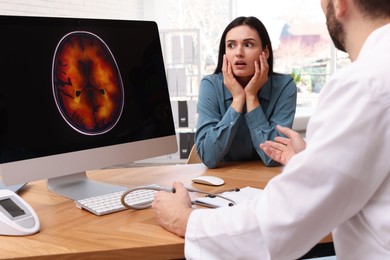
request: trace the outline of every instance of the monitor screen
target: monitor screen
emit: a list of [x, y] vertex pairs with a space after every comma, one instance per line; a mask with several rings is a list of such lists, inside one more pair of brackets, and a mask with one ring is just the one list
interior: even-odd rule
[[42, 179], [46, 179], [172, 153], [177, 152], [177, 144], [157, 23], [150, 21], [138, 21], [36, 17], [0, 16], [1, 51], [0, 66], [1, 79], [0, 88], [0, 168], [4, 184], [13, 184]]

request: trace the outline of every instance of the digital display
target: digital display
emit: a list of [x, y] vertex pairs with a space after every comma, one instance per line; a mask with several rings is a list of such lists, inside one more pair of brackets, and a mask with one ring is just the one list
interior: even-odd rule
[[2, 37], [0, 44], [2, 55], [0, 62], [2, 77], [0, 88], [0, 164], [108, 146], [169, 136], [175, 134], [167, 84], [159, 37], [156, 23], [150, 22], [107, 20], [0, 16], [0, 30]]
[[24, 210], [19, 207], [12, 199], [8, 198], [6, 199], [4, 199], [0, 200], [0, 206], [4, 208], [13, 218], [26, 214]]

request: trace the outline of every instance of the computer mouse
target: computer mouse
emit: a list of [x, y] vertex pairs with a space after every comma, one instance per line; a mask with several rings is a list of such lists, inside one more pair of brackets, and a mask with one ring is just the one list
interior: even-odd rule
[[202, 184], [214, 186], [219, 186], [224, 184], [224, 180], [221, 178], [214, 176], [199, 176], [192, 179], [192, 182]]

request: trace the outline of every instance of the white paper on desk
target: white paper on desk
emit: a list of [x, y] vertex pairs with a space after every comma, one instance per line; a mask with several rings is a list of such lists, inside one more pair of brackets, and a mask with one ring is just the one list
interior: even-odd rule
[[[237, 204], [247, 200], [252, 199], [257, 196], [261, 195], [263, 191], [262, 189], [250, 187], [249, 186], [244, 188], [243, 188], [238, 191], [227, 191], [220, 194], [218, 194], [222, 196], [232, 200]], [[228, 206], [231, 202], [227, 200], [223, 199], [219, 197], [200, 197], [195, 199], [195, 202], [202, 205], [215, 208], [216, 207]]]

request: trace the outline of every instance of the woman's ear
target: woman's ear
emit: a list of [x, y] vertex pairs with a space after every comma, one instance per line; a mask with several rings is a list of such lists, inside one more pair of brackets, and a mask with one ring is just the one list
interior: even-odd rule
[[265, 53], [265, 58], [268, 60], [270, 52], [269, 51], [269, 46], [268, 45], [263, 49], [264, 55]]

